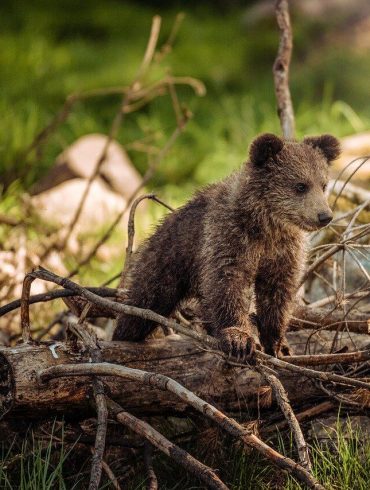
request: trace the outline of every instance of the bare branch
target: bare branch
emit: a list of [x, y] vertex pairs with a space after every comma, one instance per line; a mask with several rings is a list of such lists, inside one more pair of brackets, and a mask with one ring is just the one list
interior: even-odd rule
[[[76, 296], [76, 293], [70, 290], [66, 289], [59, 289], [57, 290], [51, 291], [30, 296], [29, 299], [29, 304], [32, 304], [51, 301], [55, 299], [61, 298], [65, 298], [71, 296]], [[86, 289], [100, 296], [105, 297], [109, 297], [118, 299], [123, 297], [124, 291], [119, 289], [103, 287], [87, 287]], [[21, 299], [17, 299], [1, 307], [0, 308], [0, 317], [20, 307], [21, 307]], [[109, 315], [109, 311], [105, 313]], [[89, 316], [92, 316], [90, 311]]]
[[208, 488], [219, 490], [228, 490], [228, 488], [218, 477], [213, 470], [197, 460], [184, 450], [172, 443], [150, 425], [143, 421], [124, 411], [122, 407], [108, 398], [108, 404], [109, 410], [118, 421], [149, 441], [149, 442], [186, 469], [189, 472], [197, 477], [206, 484]]
[[[104, 454], [108, 420], [108, 411], [103, 382], [94, 375], [92, 382], [94, 400], [97, 413], [97, 424], [94, 448], [92, 456], [89, 490], [98, 490], [100, 482], [103, 465], [103, 458]], [[101, 352], [96, 340], [85, 327], [84, 322], [84, 318], [90, 305], [87, 304], [77, 322], [72, 322], [68, 325], [70, 330], [74, 333], [82, 340], [89, 352], [92, 363], [101, 361]]]
[[135, 78], [132, 88], [135, 89], [137, 84], [139, 84], [141, 79], [144, 75], [151, 63], [155, 52], [158, 40], [160, 30], [161, 26], [161, 17], [157, 15], [153, 17], [150, 35], [149, 38], [143, 60]]
[[284, 138], [290, 139], [294, 138], [295, 132], [294, 114], [289, 85], [289, 67], [291, 59], [293, 43], [292, 38], [292, 33], [289, 14], [288, 0], [276, 0], [275, 8], [277, 21], [280, 32], [280, 41], [277, 55], [273, 67], [274, 82], [278, 108], [278, 113]]
[[353, 352], [349, 352], [334, 354], [305, 355], [297, 355], [289, 356], [289, 363], [297, 365], [310, 366], [317, 366], [339, 364], [353, 364], [370, 360], [370, 349], [368, 350], [359, 351]]
[[301, 465], [309, 471], [312, 469], [309, 454], [308, 447], [305, 441], [301, 428], [289, 402], [288, 396], [280, 380], [265, 367], [260, 365], [256, 368], [263, 376], [271, 387], [279, 406], [285, 417], [294, 437]]
[[[296, 414], [297, 421], [303, 421], [329, 411], [335, 407], [331, 401], [326, 401], [315, 405], [301, 412]], [[285, 429], [288, 425], [287, 419], [283, 421], [266, 427], [262, 427], [262, 433], [267, 434]]]
[[123, 288], [123, 282], [128, 270], [131, 257], [133, 251], [133, 247], [135, 232], [135, 215], [138, 204], [145, 199], [149, 199], [161, 204], [172, 212], [174, 208], [172, 208], [159, 199], [153, 194], [147, 194], [137, 198], [133, 203], [131, 207], [129, 216], [128, 225], [128, 242], [126, 250], [126, 255], [125, 262], [120, 283], [120, 287]]
[[93, 387], [95, 404], [97, 412], [97, 425], [94, 452], [92, 457], [89, 490], [98, 490], [100, 481], [103, 464], [103, 457], [105, 449], [105, 444], [107, 429], [107, 425], [108, 413], [107, 404], [104, 392], [104, 387], [102, 381], [96, 377], [93, 381]]
[[364, 237], [370, 233], [370, 225], [366, 225], [362, 230], [355, 234], [350, 236], [343, 236], [340, 242], [334, 245], [328, 250], [315, 260], [308, 268], [302, 278], [299, 286], [302, 286], [309, 276], [315, 270], [328, 259], [339, 251], [344, 249], [346, 245], [353, 241], [357, 240]]
[[21, 299], [21, 326], [23, 342], [27, 343], [31, 341], [30, 325], [29, 310], [29, 300], [32, 282], [36, 279], [29, 275], [26, 275], [23, 282], [22, 292]]

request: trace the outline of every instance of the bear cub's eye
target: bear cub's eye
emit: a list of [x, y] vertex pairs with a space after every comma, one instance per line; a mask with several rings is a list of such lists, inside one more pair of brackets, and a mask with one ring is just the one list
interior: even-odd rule
[[324, 184], [323, 187], [323, 192], [325, 192], [327, 188], [327, 184]]
[[304, 183], [299, 183], [295, 185], [295, 189], [298, 194], [303, 194], [307, 192], [308, 190], [308, 185]]

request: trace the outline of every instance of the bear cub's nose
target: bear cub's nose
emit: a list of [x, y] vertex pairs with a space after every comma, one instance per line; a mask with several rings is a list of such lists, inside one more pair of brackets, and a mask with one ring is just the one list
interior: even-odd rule
[[325, 212], [320, 212], [322, 213], [318, 213], [318, 219], [320, 224], [324, 226], [328, 224], [332, 221], [333, 217], [333, 216], [328, 214]]

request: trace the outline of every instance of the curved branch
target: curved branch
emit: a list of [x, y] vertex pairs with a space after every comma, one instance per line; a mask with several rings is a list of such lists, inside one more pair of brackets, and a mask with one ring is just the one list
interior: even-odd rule
[[202, 414], [212, 420], [232, 436], [240, 439], [243, 445], [251, 447], [258, 451], [279, 467], [290, 472], [311, 489], [324, 489], [307, 470], [289, 458], [285, 457], [263, 442], [255, 435], [250, 432], [233, 419], [228, 417], [212, 405], [199, 397], [174, 380], [168, 377], [163, 375], [108, 363], [85, 364], [75, 365], [64, 365], [54, 366], [43, 370], [38, 373], [40, 381], [45, 382], [56, 377], [93, 375], [112, 376], [117, 376], [142, 382], [150, 386], [154, 386], [163, 390], [168, 390], [190, 405]]
[[174, 460], [188, 471], [204, 482], [208, 488], [219, 490], [228, 490], [228, 488], [218, 477], [213, 470], [196, 459], [188, 453], [176, 445], [171, 442], [151, 426], [147, 423], [124, 411], [122, 407], [108, 398], [108, 406], [110, 411], [115, 418], [119, 422], [146, 439], [165, 454]]

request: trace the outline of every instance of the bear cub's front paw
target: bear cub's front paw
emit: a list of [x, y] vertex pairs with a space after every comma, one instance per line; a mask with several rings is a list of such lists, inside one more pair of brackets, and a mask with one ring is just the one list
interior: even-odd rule
[[253, 355], [256, 349], [256, 344], [250, 332], [237, 327], [229, 327], [222, 330], [219, 334], [220, 347], [227, 355], [231, 355], [235, 357], [239, 360], [245, 360]]

